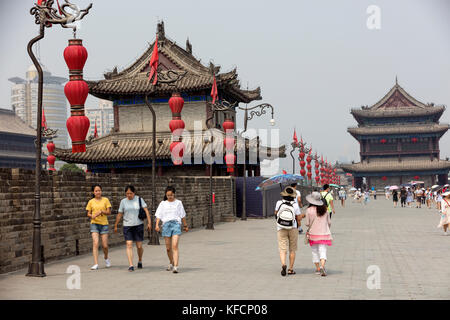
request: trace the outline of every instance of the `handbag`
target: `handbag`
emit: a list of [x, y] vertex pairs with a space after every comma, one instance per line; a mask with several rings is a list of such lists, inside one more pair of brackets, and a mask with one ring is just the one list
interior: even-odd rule
[[305, 245], [308, 245], [309, 243], [309, 232], [315, 220], [315, 217], [312, 221], [305, 234], [304, 241]]
[[142, 220], [145, 220], [146, 218], [146, 213], [143, 207], [142, 206], [141, 198], [139, 196], [139, 208], [140, 206], [139, 211], [138, 218]]

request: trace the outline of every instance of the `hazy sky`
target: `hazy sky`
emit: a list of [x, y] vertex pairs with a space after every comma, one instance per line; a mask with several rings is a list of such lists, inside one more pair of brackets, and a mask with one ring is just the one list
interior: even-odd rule
[[[332, 161], [359, 160], [359, 144], [346, 130], [348, 126], [355, 126], [356, 122], [349, 113], [350, 109], [364, 105], [372, 105], [382, 98], [394, 84], [396, 75], [401, 86], [420, 102], [450, 105], [450, 0], [393, 0], [263, 1], [259, 0], [195, 1], [151, 1], [73, 0], [82, 8], [92, 1], [93, 7], [89, 15], [84, 18], [78, 33], [89, 53], [84, 72], [86, 79], [102, 79], [103, 73], [117, 66], [121, 69], [131, 64], [154, 39], [158, 19], [164, 19], [166, 35], [184, 47], [187, 36], [193, 46], [193, 54], [207, 65], [211, 60], [227, 72], [236, 66], [242, 86], [252, 89], [261, 86], [263, 99], [248, 106], [266, 101], [275, 107], [276, 127], [280, 129], [281, 143], [290, 145], [294, 127], [303, 138]], [[0, 55], [0, 106], [10, 108], [10, 92], [12, 84], [7, 79], [14, 76], [24, 77], [26, 70], [31, 63], [26, 51], [27, 42], [39, 32], [29, 11], [34, 1], [0, 1], [0, 29], [3, 46]], [[55, 26], [46, 30], [46, 37], [40, 41], [40, 58], [53, 75], [68, 77], [68, 71], [62, 55], [68, 38], [72, 37], [71, 30]], [[366, 23], [370, 15], [366, 12], [369, 5], [377, 5], [381, 11], [381, 30], [369, 30]], [[440, 140], [441, 157], [450, 156], [450, 132]], [[250, 121], [250, 127], [269, 128], [269, 116]], [[283, 168], [290, 171], [292, 162], [288, 146], [286, 159], [281, 162]], [[450, 123], [450, 110], [441, 117], [441, 122]], [[88, 98], [87, 106], [96, 105], [96, 98]], [[242, 122], [242, 113], [238, 120], [238, 127]]]

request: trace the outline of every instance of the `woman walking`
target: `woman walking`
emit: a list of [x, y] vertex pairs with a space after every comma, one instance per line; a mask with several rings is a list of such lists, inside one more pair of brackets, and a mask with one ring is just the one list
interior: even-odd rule
[[444, 235], [448, 235], [447, 230], [449, 228], [450, 222], [450, 190], [442, 194], [443, 199], [441, 203], [441, 217], [439, 225], [436, 227], [441, 228], [442, 226], [444, 233]]
[[129, 184], [125, 189], [126, 198], [122, 199], [120, 205], [116, 219], [114, 230], [117, 234], [118, 225], [123, 216], [123, 232], [126, 243], [126, 251], [129, 264], [128, 272], [129, 270], [131, 272], [135, 270], [133, 262], [133, 242], [135, 242], [138, 255], [138, 259], [137, 269], [143, 269], [142, 261], [143, 253], [144, 250], [142, 244], [144, 237], [144, 221], [139, 218], [139, 212], [141, 208], [144, 209], [147, 220], [147, 229], [151, 231], [151, 220], [147, 205], [143, 199], [135, 194], [136, 192], [135, 187]]
[[406, 200], [408, 208], [411, 208], [411, 204], [413, 203], [413, 193], [410, 188], [408, 188], [407, 193], [407, 198]]
[[173, 271], [173, 273], [178, 273], [179, 259], [179, 239], [182, 233], [181, 228], [181, 224], [183, 224], [184, 230], [188, 233], [188, 226], [186, 220], [186, 214], [182, 202], [175, 198], [175, 188], [171, 186], [168, 186], [165, 191], [165, 196], [163, 201], [159, 205], [155, 213], [156, 219], [156, 225], [155, 229], [158, 233], [160, 229], [159, 224], [160, 220], [162, 223], [162, 236], [164, 237], [166, 246], [167, 253], [169, 260], [169, 265], [166, 271]]
[[105, 197], [102, 197], [102, 188], [99, 184], [92, 187], [93, 197], [87, 204], [86, 208], [88, 217], [91, 218], [90, 226], [90, 230], [93, 242], [93, 252], [94, 264], [91, 268], [91, 270], [98, 270], [98, 254], [99, 238], [101, 237], [105, 263], [105, 264], [108, 269], [111, 265], [110, 259], [108, 257], [108, 238], [109, 226], [107, 216], [111, 214], [111, 205], [109, 199]]
[[393, 199], [394, 207], [397, 207], [398, 199], [398, 193], [396, 189], [394, 189], [392, 193], [393, 195]]
[[316, 268], [316, 274], [320, 274], [322, 276], [326, 276], [325, 264], [327, 259], [327, 246], [332, 246], [332, 237], [330, 229], [331, 221], [329, 214], [326, 207], [321, 199], [321, 194], [317, 192], [313, 192], [305, 198], [310, 204], [306, 211], [306, 225], [308, 230], [306, 235], [312, 250], [312, 260]]

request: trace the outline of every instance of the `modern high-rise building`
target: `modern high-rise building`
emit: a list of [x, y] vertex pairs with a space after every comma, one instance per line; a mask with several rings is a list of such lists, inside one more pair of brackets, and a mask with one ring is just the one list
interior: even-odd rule
[[85, 111], [86, 115], [90, 121], [90, 128], [88, 133], [88, 137], [92, 135], [93, 137], [95, 130], [95, 124], [97, 124], [97, 133], [99, 137], [109, 134], [114, 127], [114, 122], [113, 103], [112, 101], [100, 99], [99, 102], [98, 108], [91, 108], [87, 107]]
[[[67, 82], [67, 78], [52, 76], [50, 72], [42, 65], [44, 78], [43, 91], [43, 105], [47, 126], [52, 129], [58, 129], [57, 137], [53, 140], [57, 147], [66, 149], [69, 145], [69, 138], [66, 126], [66, 121], [68, 117], [68, 108], [67, 101], [65, 96], [63, 83]], [[27, 70], [25, 79], [18, 77], [11, 78], [8, 80], [14, 83], [11, 93], [11, 106], [15, 113], [28, 125], [36, 129], [37, 106], [38, 92], [38, 72], [33, 64]]]

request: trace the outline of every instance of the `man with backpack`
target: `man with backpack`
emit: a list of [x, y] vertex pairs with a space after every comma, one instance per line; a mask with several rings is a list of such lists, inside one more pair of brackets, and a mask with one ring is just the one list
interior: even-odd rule
[[334, 214], [335, 214], [335, 210], [333, 201], [334, 199], [331, 193], [330, 185], [326, 184], [323, 186], [323, 190], [321, 193], [322, 198], [323, 198], [326, 200], [327, 204], [327, 209], [330, 214], [330, 220], [333, 213]]
[[286, 271], [287, 267], [286, 262], [288, 248], [289, 250], [289, 268], [287, 274], [295, 274], [293, 268], [296, 254], [298, 239], [298, 232], [297, 227], [301, 225], [301, 219], [305, 217], [305, 215], [301, 213], [299, 205], [295, 200], [297, 194], [294, 188], [287, 186], [282, 193], [281, 191], [282, 200], [278, 201], [275, 207], [275, 214], [277, 225], [277, 231], [278, 245], [280, 254], [280, 258], [282, 266], [281, 275], [286, 277]]

